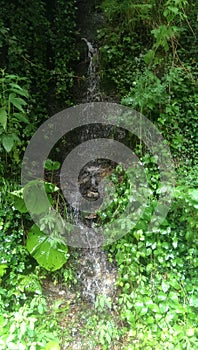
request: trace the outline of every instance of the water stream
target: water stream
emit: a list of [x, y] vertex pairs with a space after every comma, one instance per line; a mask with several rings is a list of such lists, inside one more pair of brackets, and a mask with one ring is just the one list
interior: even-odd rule
[[86, 44], [88, 53], [87, 54], [89, 62], [87, 76], [87, 102], [101, 101], [100, 84], [100, 80], [98, 70], [98, 63], [99, 65], [98, 56], [98, 48], [94, 47], [92, 43], [85, 38], [81, 38]]
[[[93, 303], [95, 302], [97, 295], [102, 295], [105, 297], [112, 296], [115, 290], [114, 286], [116, 279], [116, 268], [108, 262], [107, 253], [103, 251], [100, 241], [95, 243], [96, 248], [79, 249], [78, 272], [78, 279], [81, 286], [82, 297], [85, 301]], [[91, 164], [87, 164], [82, 171], [79, 177], [79, 185], [81, 193], [87, 200], [93, 201], [99, 198], [99, 184], [104, 174], [109, 171], [109, 163], [95, 159]], [[98, 70], [99, 61], [98, 60], [98, 50], [87, 38], [82, 38], [87, 47], [87, 55], [89, 62], [87, 73], [87, 102], [95, 102], [101, 100], [100, 85], [100, 80]], [[95, 126], [92, 131], [85, 130], [86, 135], [81, 135], [81, 143], [89, 136], [91, 138], [96, 137], [101, 133], [101, 129], [97, 130]], [[94, 227], [95, 223], [94, 221], [96, 216], [92, 213], [86, 217], [86, 223], [88, 227]], [[79, 214], [77, 210], [74, 213], [74, 218], [76, 224], [81, 225]], [[104, 130], [105, 134], [109, 134], [109, 130]], [[100, 237], [94, 237], [95, 240], [100, 240]], [[90, 237], [87, 237], [89, 243]], [[93, 247], [93, 243], [89, 245]]]
[[[67, 207], [67, 214], [73, 218], [73, 223], [82, 229], [83, 238], [87, 241], [86, 248], [71, 248], [71, 261], [72, 271], [76, 271], [77, 284], [74, 286], [71, 281], [71, 288], [67, 287], [71, 280], [57, 286], [50, 282], [43, 285], [48, 297], [49, 308], [56, 301], [60, 302], [60, 306], [69, 306], [65, 314], [65, 318], [59, 321], [64, 333], [67, 328], [73, 340], [68, 339], [68, 343], [63, 344], [62, 350], [70, 349], [75, 350], [85, 349], [92, 350], [93, 348], [83, 337], [81, 333], [86, 322], [86, 314], [88, 310], [95, 313], [94, 304], [98, 296], [106, 297], [111, 297], [112, 301], [116, 300], [116, 289], [115, 284], [117, 276], [117, 267], [109, 262], [107, 254], [102, 247], [100, 241], [101, 237], [94, 235], [94, 227], [97, 215], [93, 213], [89, 213], [82, 219], [82, 214], [78, 209], [78, 203], [80, 194], [87, 200], [92, 201], [98, 199], [100, 192], [100, 181], [109, 174], [115, 165], [103, 159], [94, 159], [93, 153], [93, 161], [86, 164], [80, 172], [78, 180], [79, 189], [79, 193], [74, 193], [71, 205]], [[96, 22], [89, 26], [89, 32], [86, 33], [85, 23], [87, 17], [82, 14], [83, 19], [82, 26], [85, 29], [80, 40], [86, 52], [86, 58], [81, 63], [82, 70], [78, 74], [83, 78], [79, 81], [83, 84], [76, 87], [77, 103], [92, 102], [97, 102], [102, 101], [102, 96], [100, 88], [99, 63], [98, 49], [93, 39], [87, 39], [93, 25], [97, 28]], [[79, 144], [94, 138], [108, 138], [112, 131], [111, 126], [92, 125], [89, 127], [83, 127], [67, 137], [63, 142], [62, 147], [62, 152], [59, 152], [60, 162], [61, 164], [69, 152]], [[85, 228], [93, 228], [93, 237], [88, 236]], [[81, 12], [88, 3], [84, 0]], [[86, 83], [84, 86], [84, 75], [86, 75]], [[59, 187], [59, 180], [57, 175], [57, 184]], [[93, 244], [94, 239], [96, 244]]]
[[[82, 230], [82, 234], [87, 243], [87, 248], [82, 249], [78, 249], [79, 256], [78, 260], [77, 275], [82, 295], [82, 299], [88, 302], [94, 303], [96, 299], [97, 295], [103, 295], [104, 297], [108, 297], [114, 294], [114, 286], [116, 279], [117, 270], [113, 265], [108, 262], [107, 254], [101, 246], [102, 242], [102, 237], [95, 234], [94, 227], [97, 220], [97, 215], [94, 213], [88, 214], [84, 217], [84, 221], [82, 224], [82, 218], [78, 210], [74, 210], [74, 221]], [[104, 161], [96, 160], [96, 162], [86, 165], [79, 176], [79, 185], [82, 196], [90, 201], [96, 200], [99, 196], [99, 185], [102, 178], [111, 171], [110, 167]], [[93, 229], [93, 234], [86, 235], [86, 226]], [[77, 206], [79, 204], [74, 202], [73, 207]], [[78, 195], [75, 200], [78, 201]]]

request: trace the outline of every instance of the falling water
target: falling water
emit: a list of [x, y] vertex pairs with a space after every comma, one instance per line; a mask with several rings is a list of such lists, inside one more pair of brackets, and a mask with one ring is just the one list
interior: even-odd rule
[[[114, 286], [116, 279], [116, 268], [108, 262], [107, 254], [101, 249], [102, 239], [101, 235], [96, 235], [94, 229], [96, 219], [97, 221], [97, 216], [95, 213], [87, 214], [84, 218], [84, 222], [82, 222], [82, 218], [78, 209], [74, 209], [73, 213], [74, 217], [74, 222], [81, 230], [81, 238], [85, 242], [87, 247], [79, 250], [77, 273], [78, 279], [81, 286], [82, 296], [83, 300], [94, 303], [96, 299], [97, 295], [110, 296], [114, 294]], [[109, 169], [105, 163], [101, 161], [95, 162], [95, 164], [93, 160], [92, 164], [89, 164], [84, 167], [79, 177], [79, 186], [82, 196], [88, 201], [95, 201], [99, 196], [99, 185], [102, 178]], [[74, 199], [72, 206], [78, 208], [78, 204], [79, 196], [77, 195]], [[90, 226], [94, 232], [90, 234]], [[87, 226], [89, 230], [85, 230]]]
[[[93, 244], [89, 242], [89, 236], [88, 241], [87, 248], [79, 250], [78, 271], [78, 279], [80, 282], [82, 290], [82, 296], [84, 300], [94, 303], [96, 299], [97, 295], [103, 295], [105, 297], [113, 295], [117, 269], [109, 263], [106, 252], [104, 252], [100, 246], [100, 241], [94, 245], [97, 248], [88, 248], [93, 246]], [[87, 200], [92, 201], [96, 200], [100, 194], [98, 189], [101, 178], [101, 173], [105, 172], [109, 166], [103, 162], [96, 160], [83, 168], [80, 176], [79, 177], [79, 186], [81, 193]], [[81, 38], [87, 44], [87, 54], [89, 63], [87, 71], [87, 94], [86, 98], [87, 102], [94, 102], [101, 101], [100, 82], [98, 68], [99, 64], [98, 57], [98, 50], [90, 41], [85, 38]], [[84, 130], [81, 136], [81, 142], [83, 142], [89, 138], [102, 137], [107, 137], [106, 133], [109, 134], [109, 130], [102, 130], [96, 126], [90, 131]], [[95, 217], [93, 213], [87, 216], [86, 221], [87, 227], [92, 227], [94, 233]], [[78, 210], [74, 210], [74, 220], [80, 227], [82, 225]], [[94, 240], [101, 239], [95, 235]], [[105, 135], [99, 135], [102, 131]]]
[[101, 96], [100, 89], [98, 67], [98, 49], [93, 46], [92, 43], [85, 38], [81, 39], [86, 43], [88, 51], [88, 57], [89, 63], [87, 75], [87, 102], [101, 101]]

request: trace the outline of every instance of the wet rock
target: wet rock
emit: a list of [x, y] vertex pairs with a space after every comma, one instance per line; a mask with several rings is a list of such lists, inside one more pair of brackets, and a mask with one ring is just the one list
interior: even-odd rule
[[108, 258], [106, 253], [100, 249], [90, 249], [85, 250], [80, 253], [79, 265], [78, 270], [79, 270], [78, 275], [78, 279], [81, 285], [82, 297], [86, 302], [94, 303], [96, 299], [97, 295], [103, 295], [107, 297], [114, 295], [116, 290], [115, 285], [117, 274], [117, 268], [108, 262]]

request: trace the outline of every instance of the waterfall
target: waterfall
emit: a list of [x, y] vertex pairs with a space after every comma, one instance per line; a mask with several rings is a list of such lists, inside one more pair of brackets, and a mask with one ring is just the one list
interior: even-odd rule
[[94, 47], [92, 43], [85, 38], [81, 39], [86, 43], [88, 52], [87, 57], [88, 55], [89, 64], [87, 74], [87, 102], [101, 101], [100, 85], [100, 81], [98, 69], [98, 63], [99, 65], [98, 58], [98, 48]]
[[[95, 234], [94, 229], [95, 221], [98, 216], [93, 213], [90, 215], [85, 216], [85, 224], [89, 227], [93, 227], [93, 234], [89, 234], [86, 238], [86, 230], [83, 228], [81, 235], [85, 235], [87, 243], [87, 248], [79, 249], [78, 270], [78, 278], [81, 288], [83, 300], [94, 303], [98, 295], [102, 295], [106, 297], [112, 296], [115, 292], [114, 287], [116, 280], [117, 271], [116, 267], [109, 263], [108, 260], [107, 254], [101, 247], [102, 242], [101, 240], [101, 236]], [[96, 160], [84, 167], [82, 172], [79, 177], [79, 182], [84, 199], [94, 201], [99, 195], [99, 185], [103, 175], [107, 170], [107, 163], [101, 160]], [[76, 224], [79, 217], [79, 228], [82, 224], [81, 219], [76, 212], [75, 219]]]
[[[78, 249], [78, 258], [77, 275], [78, 281], [81, 287], [81, 294], [84, 301], [94, 304], [95, 301], [98, 295], [102, 295], [105, 297], [112, 296], [115, 291], [114, 286], [116, 281], [117, 271], [116, 267], [109, 263], [107, 254], [101, 247], [101, 237], [95, 234], [94, 226], [97, 221], [97, 215], [92, 213], [84, 217], [83, 222], [81, 214], [78, 210], [73, 210], [74, 221], [81, 229], [81, 238], [87, 242], [87, 248]], [[94, 201], [100, 197], [99, 186], [103, 176], [112, 165], [109, 165], [108, 161], [104, 160], [94, 159], [94, 153], [93, 155], [93, 160], [81, 169], [78, 182], [81, 195], [88, 201]], [[101, 99], [99, 69], [99, 57], [97, 47], [86, 38], [82, 38], [86, 45], [86, 55], [85, 62], [88, 62], [86, 78], [86, 102], [99, 102]], [[94, 125], [90, 128], [84, 128], [80, 134], [78, 135], [80, 143], [98, 137], [108, 137], [111, 130], [104, 126], [104, 127]], [[89, 235], [86, 235], [86, 227], [93, 228], [93, 234]], [[74, 199], [74, 207], [78, 207], [78, 195]]]

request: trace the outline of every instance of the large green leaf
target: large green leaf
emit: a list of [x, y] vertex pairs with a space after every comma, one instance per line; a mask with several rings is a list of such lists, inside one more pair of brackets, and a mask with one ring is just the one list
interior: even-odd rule
[[7, 152], [9, 153], [12, 149], [14, 146], [14, 137], [11, 135], [3, 135], [2, 140], [2, 142], [3, 146], [6, 151]]
[[40, 180], [32, 180], [34, 181], [30, 181], [27, 185], [25, 185], [23, 192], [24, 198], [29, 211], [34, 214], [38, 215], [42, 213], [46, 213], [50, 210], [51, 204], [46, 195], [45, 189], [44, 182]]
[[44, 268], [49, 271], [54, 271], [60, 269], [67, 260], [69, 256], [68, 251], [68, 247], [61, 241], [54, 238], [50, 235], [46, 235], [34, 224], [29, 231], [27, 240], [26, 245], [29, 252], [37, 261]]
[[7, 113], [5, 109], [6, 108], [1, 108], [0, 111], [0, 123], [3, 127], [5, 131], [7, 124]]

